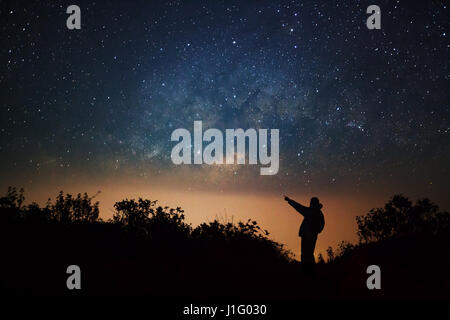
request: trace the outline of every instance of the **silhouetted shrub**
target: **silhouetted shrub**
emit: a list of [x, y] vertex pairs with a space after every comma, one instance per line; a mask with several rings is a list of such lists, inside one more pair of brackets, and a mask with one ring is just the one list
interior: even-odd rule
[[269, 232], [261, 228], [256, 221], [250, 219], [245, 222], [239, 222], [236, 224], [229, 222], [223, 223], [217, 220], [207, 223], [203, 223], [198, 226], [192, 231], [191, 235], [193, 239], [201, 240], [205, 243], [209, 243], [211, 247], [220, 246], [226, 243], [234, 248], [235, 252], [246, 252], [251, 255], [255, 254], [259, 255], [264, 252], [266, 258], [269, 256], [283, 259], [287, 261], [291, 260], [291, 252], [284, 249], [282, 244], [276, 242], [268, 238]]
[[358, 229], [357, 234], [359, 238], [359, 244], [353, 244], [347, 241], [342, 241], [335, 252], [330, 246], [327, 250], [328, 258], [328, 262], [334, 261], [343, 257], [352, 255], [356, 249], [360, 249], [366, 244], [394, 238], [411, 237], [418, 236], [433, 237], [439, 235], [444, 235], [450, 233], [450, 214], [447, 212], [440, 212], [438, 206], [433, 203], [428, 199], [420, 199], [414, 204], [406, 197], [402, 195], [395, 195], [387, 202], [383, 208], [372, 208], [367, 215], [356, 217]]
[[335, 258], [335, 254], [332, 247], [330, 245], [326, 250], [327, 256], [327, 260], [328, 262], [332, 262]]
[[[183, 209], [158, 206], [157, 201], [126, 199], [116, 203], [114, 216], [106, 222], [99, 219], [98, 203], [86, 194], [74, 197], [61, 191], [55, 201], [49, 200], [43, 208], [35, 203], [24, 205], [23, 190], [9, 188], [7, 194], [0, 198], [0, 247], [2, 254], [2, 274], [7, 275], [2, 283], [2, 290], [13, 295], [60, 295], [74, 294], [65, 290], [64, 271], [70, 263], [78, 263], [83, 270], [86, 283], [81, 294], [96, 296], [144, 295], [150, 297], [237, 297], [278, 297], [282, 295], [288, 297], [311, 296], [311, 289], [296, 261], [292, 261], [292, 254], [280, 244], [268, 238], [269, 233], [252, 220], [235, 223], [212, 221], [193, 228], [186, 223]], [[448, 213], [442, 213], [428, 200], [421, 200], [414, 206], [404, 199], [396, 197], [374, 216], [360, 217], [360, 231], [368, 235], [383, 235], [382, 239], [389, 238], [386, 242], [353, 244], [343, 241], [335, 252], [330, 246], [327, 250], [328, 264], [323, 263], [323, 256], [319, 255], [318, 275], [327, 279], [319, 291], [326, 296], [338, 295], [347, 291], [360, 294], [355, 288], [366, 282], [366, 266], [374, 262], [385, 267], [385, 283], [400, 283], [406, 294], [412, 290], [420, 294], [427, 288], [425, 295], [448, 296], [448, 254], [448, 238], [442, 230], [448, 230]], [[378, 231], [385, 220], [395, 227], [395, 232]], [[398, 276], [406, 273], [405, 280], [398, 281]], [[405, 238], [390, 235], [408, 234]], [[427, 236], [416, 236], [417, 231]], [[386, 286], [382, 292], [389, 292]], [[415, 274], [411, 279], [407, 274]]]
[[10, 208], [18, 210], [20, 210], [24, 201], [24, 189], [20, 189], [18, 192], [16, 187], [8, 187], [8, 190], [5, 196], [1, 197], [0, 198], [0, 208], [4, 209], [8, 209]]
[[50, 210], [52, 217], [58, 221], [63, 223], [76, 222], [89, 222], [94, 223], [99, 217], [99, 202], [92, 203], [92, 198], [87, 195], [87, 193], [84, 193], [83, 196], [79, 193], [75, 198], [70, 194], [64, 195], [61, 190], [56, 198], [55, 203], [51, 204], [49, 199], [47, 204], [46, 209]]
[[260, 228], [256, 221], [249, 220], [245, 223], [239, 221], [237, 225], [229, 222], [227, 223], [221, 223], [217, 219], [212, 222], [207, 223], [203, 223], [193, 230], [193, 237], [220, 238], [227, 238], [229, 239], [239, 237], [244, 237], [258, 239], [265, 239], [269, 232]]
[[8, 187], [6, 195], [0, 198], [0, 202], [1, 218], [4, 222], [12, 221], [20, 218], [20, 214], [22, 209], [22, 205], [24, 201], [24, 190], [20, 188], [19, 192], [15, 187]]
[[146, 200], [139, 198], [137, 202], [133, 199], [130, 200], [126, 199], [115, 203], [114, 207], [116, 211], [113, 217], [113, 222], [133, 227], [146, 225], [150, 217], [154, 214], [157, 201]]
[[140, 198], [136, 201], [135, 199], [126, 199], [115, 203], [114, 207], [116, 211], [112, 219], [112, 223], [117, 223], [123, 225], [126, 229], [137, 231], [153, 238], [160, 238], [173, 237], [175, 234], [187, 236], [190, 234], [191, 228], [185, 221], [184, 211], [179, 207], [175, 208], [175, 209], [167, 207], [157, 206], [157, 200], [153, 201]]
[[50, 198], [42, 209], [37, 203], [32, 203], [28, 205], [23, 205], [25, 198], [23, 189], [18, 190], [13, 187], [9, 187], [6, 195], [0, 198], [0, 208], [2, 215], [2, 219], [23, 219], [29, 221], [56, 221], [61, 223], [82, 222], [87, 222], [92, 223], [97, 221], [99, 217], [99, 202], [92, 203], [93, 197], [89, 197], [86, 192], [83, 195], [79, 194], [75, 197], [69, 194], [64, 195], [61, 190], [53, 204]]
[[364, 216], [358, 216], [356, 219], [358, 227], [358, 235], [360, 242], [370, 242], [383, 240], [391, 237], [418, 233], [434, 235], [444, 232], [449, 229], [450, 223], [450, 216], [448, 212], [438, 212], [438, 206], [434, 204], [428, 199], [422, 199], [417, 201], [415, 205], [406, 197], [402, 195], [395, 195], [385, 204], [384, 208], [377, 208], [371, 209], [369, 213]]
[[338, 249], [336, 255], [335, 253], [335, 258], [344, 256], [349, 255], [354, 251], [357, 246], [347, 241], [341, 241], [338, 246]]

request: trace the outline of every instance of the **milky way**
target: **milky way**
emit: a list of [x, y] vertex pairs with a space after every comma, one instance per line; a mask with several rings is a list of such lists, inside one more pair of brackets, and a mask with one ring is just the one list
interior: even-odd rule
[[[342, 181], [355, 187], [387, 181], [409, 181], [413, 175], [417, 188], [432, 188], [446, 183], [449, 177], [449, 42], [448, 35], [449, 13], [444, 1], [380, 1], [382, 30], [368, 30], [366, 9], [373, 1], [218, 1], [124, 1], [98, 2], [76, 1], [82, 12], [82, 30], [67, 30], [66, 25], [68, 1], [15, 4], [12, 0], [1, 3], [0, 88], [1, 92], [0, 145], [1, 176], [13, 185], [15, 175], [42, 176], [50, 173], [108, 175], [119, 170], [144, 178], [175, 170], [170, 160], [170, 133], [177, 128], [192, 129], [194, 120], [202, 120], [205, 127], [224, 128], [280, 128], [280, 170], [278, 175], [259, 184], [272, 183], [318, 188], [338, 184]], [[260, 181], [259, 169], [251, 166], [233, 166], [229, 168], [202, 168], [190, 168], [193, 179], [219, 184], [233, 176]]]

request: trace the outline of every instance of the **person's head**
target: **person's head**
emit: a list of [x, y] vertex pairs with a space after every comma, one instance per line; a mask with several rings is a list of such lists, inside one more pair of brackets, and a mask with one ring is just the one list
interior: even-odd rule
[[312, 197], [310, 201], [310, 208], [320, 209], [319, 210], [322, 208], [322, 205], [317, 197]]

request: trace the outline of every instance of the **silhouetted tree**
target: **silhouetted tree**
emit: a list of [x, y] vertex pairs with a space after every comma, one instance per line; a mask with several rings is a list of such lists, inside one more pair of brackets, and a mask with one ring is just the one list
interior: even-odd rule
[[38, 204], [34, 202], [28, 205], [24, 205], [24, 190], [20, 188], [19, 192], [15, 187], [9, 187], [6, 195], [0, 198], [0, 209], [2, 213], [2, 219], [23, 219], [33, 221], [47, 221], [54, 220], [62, 223], [79, 222], [88, 222], [93, 223], [99, 219], [99, 202], [92, 203], [93, 197], [89, 197], [86, 192], [83, 195], [79, 194], [75, 197], [69, 194], [64, 195], [63, 191], [60, 191], [53, 204], [49, 198], [45, 207], [41, 208]]
[[203, 223], [193, 230], [193, 235], [194, 237], [198, 236], [214, 238], [226, 238], [243, 237], [265, 239], [269, 233], [267, 230], [263, 230], [256, 222], [250, 219], [245, 223], [239, 221], [237, 225], [230, 222], [226, 223], [222, 223], [217, 220], [207, 223]]
[[8, 187], [8, 190], [5, 196], [0, 197], [0, 209], [2, 213], [1, 218], [4, 221], [11, 221], [20, 218], [20, 214], [22, 209], [22, 207], [24, 200], [24, 190], [20, 188], [19, 192], [15, 187]]
[[42, 208], [36, 203], [34, 202], [24, 207], [22, 214], [22, 218], [27, 221], [31, 223], [45, 223], [51, 221], [53, 217], [52, 214], [51, 206], [48, 202], [47, 205], [43, 208]]
[[332, 247], [330, 246], [326, 249], [327, 255], [328, 260], [327, 258], [328, 263], [329, 262], [331, 262], [335, 259], [335, 255]]
[[338, 246], [338, 250], [335, 258], [338, 257], [342, 257], [346, 255], [351, 254], [352, 252], [356, 247], [355, 245], [347, 241], [341, 241]]
[[77, 222], [95, 222], [99, 217], [99, 202], [92, 203], [92, 199], [96, 196], [90, 198], [85, 192], [83, 196], [79, 193], [75, 198], [70, 194], [64, 195], [61, 190], [56, 199], [54, 204], [51, 204], [49, 198], [46, 209], [50, 211], [53, 218], [62, 223]]
[[439, 212], [439, 207], [427, 199], [418, 200], [414, 206], [411, 201], [406, 197], [402, 195], [395, 195], [385, 204], [384, 208], [377, 208], [371, 209], [369, 213], [364, 216], [360, 216], [356, 217], [358, 229], [357, 235], [358, 235], [360, 242], [374, 242], [401, 235], [422, 233], [429, 234], [435, 234], [443, 232], [449, 229], [450, 223], [450, 216], [448, 212]]
[[203, 223], [198, 226], [192, 231], [191, 236], [194, 240], [198, 240], [202, 243], [208, 243], [210, 248], [227, 248], [232, 249], [232, 254], [236, 255], [240, 254], [245, 255], [245, 259], [254, 259], [254, 261], [260, 258], [287, 261], [291, 260], [292, 253], [285, 249], [283, 245], [268, 238], [269, 232], [261, 228], [256, 221], [249, 219], [245, 222], [231, 223], [222, 223], [216, 219], [208, 223]]
[[116, 211], [112, 219], [113, 222], [121, 224], [127, 228], [141, 231], [148, 235], [151, 235], [153, 238], [163, 236], [167, 237], [179, 234], [189, 235], [191, 228], [184, 220], [185, 220], [184, 210], [179, 207], [173, 208], [157, 206], [157, 200], [153, 201], [140, 198], [136, 201], [135, 199], [126, 199], [119, 202], [115, 203], [114, 207]]
[[113, 217], [113, 222], [118, 223], [132, 227], [145, 225], [148, 221], [149, 217], [154, 214], [157, 201], [145, 200], [139, 197], [138, 201], [132, 199], [130, 200], [126, 199], [115, 203], [114, 207], [116, 211]]

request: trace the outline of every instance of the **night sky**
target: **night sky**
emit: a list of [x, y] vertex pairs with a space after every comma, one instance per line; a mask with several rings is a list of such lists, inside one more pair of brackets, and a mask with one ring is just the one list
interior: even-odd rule
[[[210, 192], [268, 192], [282, 196], [284, 192], [293, 192], [304, 196], [341, 193], [366, 195], [399, 192], [446, 201], [448, 193], [450, 149], [449, 30], [450, 14], [445, 1], [107, 1], [71, 1], [1, 1], [0, 92], [0, 187], [14, 185], [36, 190], [45, 185], [57, 187], [74, 183], [99, 187], [121, 182], [121, 189], [140, 183], [183, 190], [204, 189]], [[185, 127], [192, 132], [194, 120], [203, 120], [203, 128], [280, 128], [280, 170], [276, 176], [259, 176], [259, 165], [174, 166], [169, 157], [175, 143], [170, 141], [172, 130]], [[373, 3], [381, 7], [381, 30], [368, 30], [366, 8]], [[81, 8], [81, 30], [68, 30], [66, 7], [75, 3]]]

